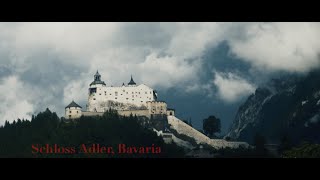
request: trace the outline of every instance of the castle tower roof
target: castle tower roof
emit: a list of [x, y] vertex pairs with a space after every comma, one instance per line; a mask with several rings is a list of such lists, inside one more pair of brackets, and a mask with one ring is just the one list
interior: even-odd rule
[[64, 108], [77, 107], [82, 108], [82, 107], [73, 101], [69, 104], [69, 105]]
[[131, 74], [131, 79], [129, 83], [127, 84], [130, 85], [136, 85], [136, 84], [133, 79]]
[[94, 76], [94, 81], [89, 85], [91, 86], [92, 85], [101, 84], [106, 85], [103, 80], [102, 82], [101, 80], [101, 76], [98, 71], [98, 69], [96, 73]]

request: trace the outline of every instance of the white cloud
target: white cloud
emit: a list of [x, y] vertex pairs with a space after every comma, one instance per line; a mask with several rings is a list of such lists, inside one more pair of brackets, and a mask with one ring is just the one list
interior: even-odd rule
[[0, 124], [4, 124], [5, 120], [12, 121], [15, 119], [20, 118], [20, 119], [25, 118], [30, 118], [34, 110], [33, 106], [28, 100], [25, 96], [27, 96], [28, 95], [24, 93], [24, 88], [23, 83], [22, 83], [18, 80], [16, 76], [10, 76], [6, 78], [5, 78], [0, 85], [0, 95], [1, 93], [0, 100], [1, 104], [0, 109], [0, 116], [1, 114]]
[[141, 78], [141, 82], [143, 82], [149, 85], [156, 87], [160, 87], [163, 89], [169, 88], [175, 86], [179, 86], [185, 84], [189, 84], [193, 82], [197, 79], [197, 76], [194, 76], [194, 73], [198, 71], [200, 67], [199, 64], [192, 62], [188, 62], [183, 59], [178, 59], [177, 57], [171, 56], [158, 57], [157, 54], [151, 54], [147, 56], [145, 61], [139, 64], [138, 69], [140, 73]]
[[[64, 92], [63, 102], [66, 106], [67, 105], [73, 100], [78, 103], [84, 100], [86, 98], [83, 98], [87, 95], [88, 91], [88, 83], [84, 82], [86, 81], [78, 80], [70, 82], [64, 89], [63, 88]], [[83, 107], [85, 107], [84, 105]]]
[[268, 70], [270, 71], [281, 70], [293, 72], [306, 72], [315, 67], [319, 67], [320, 63], [319, 55], [320, 51], [320, 23], [296, 23], [293, 22], [289, 23], [248, 23], [242, 24], [241, 31], [235, 32], [235, 35], [227, 39], [231, 47], [232, 52], [239, 57], [257, 67], [263, 71]]
[[213, 82], [217, 87], [218, 89], [218, 97], [225, 101], [230, 103], [239, 100], [239, 99], [252, 93], [255, 91], [256, 87], [240, 77], [232, 73], [225, 73], [215, 72], [215, 78]]
[[[168, 47], [168, 52], [172, 54], [176, 55], [180, 57], [194, 57], [201, 56], [203, 52], [208, 45], [214, 46], [220, 43], [224, 38], [224, 31], [229, 27], [230, 23], [216, 23], [213, 22], [209, 23], [179, 23], [175, 24], [175, 28], [173, 32], [171, 42]], [[170, 30], [172, 31], [172, 27]]]

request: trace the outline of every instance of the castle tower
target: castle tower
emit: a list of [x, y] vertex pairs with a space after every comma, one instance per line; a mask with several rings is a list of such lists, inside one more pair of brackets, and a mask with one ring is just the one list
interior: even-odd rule
[[104, 89], [106, 86], [105, 82], [101, 80], [101, 76], [97, 70], [96, 74], [94, 76], [94, 80], [91, 84], [90, 82], [89, 91], [89, 92], [87, 108], [86, 110], [88, 111], [97, 112], [97, 110], [95, 107], [99, 102], [103, 96], [104, 95], [106, 95], [106, 91], [104, 91]]
[[98, 69], [96, 73], [94, 76], [94, 80], [90, 85], [91, 88], [92, 86], [95, 87], [101, 86], [105, 86], [107, 85], [103, 82], [105, 81], [101, 81], [101, 76], [98, 71]]
[[73, 100], [69, 105], [65, 107], [65, 118], [68, 119], [73, 119], [80, 118], [82, 114], [82, 110], [81, 109], [82, 107], [74, 102]]
[[133, 79], [131, 74], [131, 79], [129, 83], [128, 84], [129, 87], [135, 87], [136, 85], [136, 84]]

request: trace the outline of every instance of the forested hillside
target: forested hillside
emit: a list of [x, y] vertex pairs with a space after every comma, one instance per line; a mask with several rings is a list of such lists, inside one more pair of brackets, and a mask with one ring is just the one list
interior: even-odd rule
[[[101, 117], [82, 117], [74, 121], [66, 121], [58, 117], [56, 113], [52, 112], [47, 108], [46, 111], [42, 112], [35, 116], [30, 120], [15, 120], [12, 124], [6, 121], [5, 125], [0, 128], [0, 157], [48, 157], [52, 158], [59, 157], [156, 157], [183, 157], [184, 153], [182, 149], [174, 144], [165, 144], [161, 137], [159, 137], [151, 129], [141, 125], [140, 120], [135, 116], [125, 117], [119, 116], [116, 111], [108, 111]], [[98, 143], [100, 147], [112, 147], [115, 153], [97, 153], [97, 149], [92, 149], [92, 145], [96, 146]], [[119, 144], [124, 144], [128, 147], [136, 147], [125, 152], [118, 153]], [[150, 147], [148, 152], [145, 147]], [[84, 145], [87, 149], [81, 149]], [[157, 152], [154, 150], [158, 147]], [[160, 147], [161, 152], [158, 151]], [[142, 147], [143, 151], [139, 148]]]

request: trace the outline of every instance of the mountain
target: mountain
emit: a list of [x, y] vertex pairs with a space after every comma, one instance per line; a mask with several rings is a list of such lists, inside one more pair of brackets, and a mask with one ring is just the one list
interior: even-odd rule
[[320, 76], [320, 70], [316, 70], [305, 75], [287, 75], [276, 79], [272, 79], [267, 85], [257, 88], [254, 94], [250, 95], [244, 104], [242, 104], [239, 108], [233, 123], [229, 131], [226, 136], [232, 139], [253, 143], [255, 135], [259, 134], [266, 138], [267, 143], [280, 143], [281, 139], [287, 138], [294, 144], [304, 141], [320, 143]]

